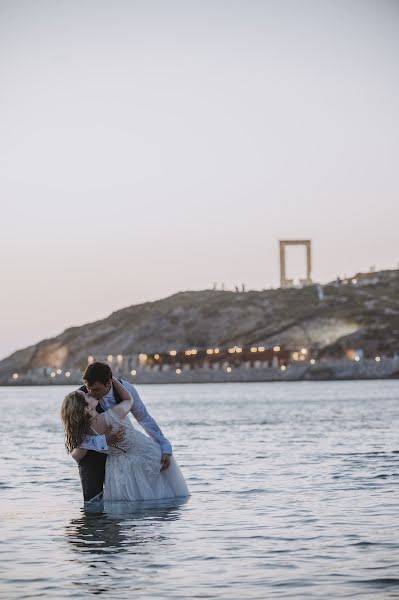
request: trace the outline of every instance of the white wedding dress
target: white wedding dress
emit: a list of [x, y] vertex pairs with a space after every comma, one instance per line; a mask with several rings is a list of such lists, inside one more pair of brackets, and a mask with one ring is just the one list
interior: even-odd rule
[[160, 471], [161, 449], [160, 445], [151, 438], [135, 428], [129, 418], [120, 419], [111, 408], [104, 413], [107, 424], [116, 430], [123, 426], [126, 432], [122, 441], [118, 443], [119, 448], [111, 447], [107, 457], [106, 463], [104, 487], [104, 501], [137, 501], [156, 500], [185, 497], [189, 496], [189, 491], [183, 475], [173, 455], [168, 469]]

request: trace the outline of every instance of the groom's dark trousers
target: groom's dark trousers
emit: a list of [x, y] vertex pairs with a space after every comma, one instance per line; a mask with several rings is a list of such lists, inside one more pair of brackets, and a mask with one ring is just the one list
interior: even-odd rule
[[[99, 494], [103, 492], [103, 487], [105, 476], [105, 466], [107, 455], [96, 451], [88, 450], [85, 457], [79, 462], [79, 472], [83, 491], [84, 501], [89, 501]], [[115, 389], [113, 387], [113, 392], [117, 404], [122, 400]], [[98, 413], [104, 412], [99, 402], [96, 409]], [[79, 388], [82, 391], [87, 392], [86, 385]]]

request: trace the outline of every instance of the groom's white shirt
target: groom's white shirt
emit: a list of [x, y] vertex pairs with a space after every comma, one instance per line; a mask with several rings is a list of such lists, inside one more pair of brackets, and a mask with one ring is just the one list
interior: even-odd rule
[[[165, 437], [155, 421], [148, 412], [137, 391], [131, 383], [121, 380], [124, 387], [129, 391], [133, 398], [133, 404], [131, 412], [138, 422], [143, 428], [154, 440], [160, 444], [162, 453], [168, 454], [172, 454], [172, 447], [169, 441]], [[81, 448], [101, 452], [106, 452], [109, 448], [106, 440], [105, 435], [91, 436], [86, 434], [84, 443], [81, 444]], [[114, 394], [112, 385], [110, 390], [99, 402], [104, 411], [110, 409], [116, 405]]]

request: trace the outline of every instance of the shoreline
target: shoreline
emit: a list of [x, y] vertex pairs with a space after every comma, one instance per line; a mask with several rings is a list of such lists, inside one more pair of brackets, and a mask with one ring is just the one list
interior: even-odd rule
[[[134, 375], [123, 370], [114, 370], [115, 376], [138, 385], [145, 384], [233, 383], [298, 381], [331, 381], [399, 379], [399, 358], [381, 358], [380, 362], [370, 359], [364, 359], [358, 362], [347, 360], [324, 361], [314, 364], [288, 364], [285, 369], [270, 367], [249, 368], [244, 366], [233, 368], [228, 372], [223, 369], [214, 369], [204, 368], [170, 371], [138, 369]], [[51, 378], [47, 374], [29, 372], [25, 374], [21, 374], [17, 379], [9, 378], [0, 381], [0, 386], [4, 387], [29, 386], [82, 385], [82, 372], [79, 368], [67, 372], [68, 376], [62, 372]]]

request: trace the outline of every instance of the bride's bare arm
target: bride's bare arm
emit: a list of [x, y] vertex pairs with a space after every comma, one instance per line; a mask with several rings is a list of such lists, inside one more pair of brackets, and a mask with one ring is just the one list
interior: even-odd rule
[[133, 398], [129, 391], [114, 377], [112, 379], [112, 383], [116, 391], [122, 400], [120, 403], [115, 406], [112, 410], [121, 418], [125, 418], [130, 411], [132, 407], [133, 403]]

